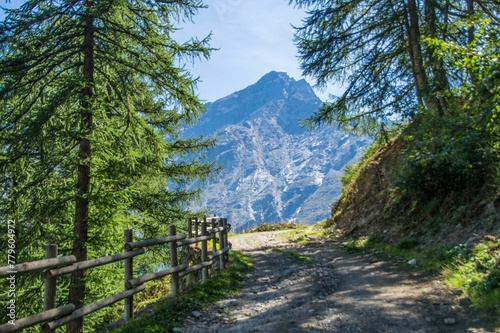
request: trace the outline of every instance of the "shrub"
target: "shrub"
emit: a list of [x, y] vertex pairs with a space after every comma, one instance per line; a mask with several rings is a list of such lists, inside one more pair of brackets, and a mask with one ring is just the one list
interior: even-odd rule
[[401, 239], [396, 246], [399, 249], [412, 249], [416, 247], [419, 243], [416, 239], [412, 238], [408, 238], [404, 237], [406, 238]]
[[421, 199], [432, 197], [428, 195], [445, 195], [481, 185], [494, 173], [494, 169], [498, 164], [497, 152], [490, 146], [492, 139], [490, 132], [481, 130], [472, 117], [465, 114], [453, 114], [438, 118], [424, 115], [415, 125], [413, 133], [410, 137], [412, 144], [408, 145], [404, 153], [405, 161], [399, 177], [398, 185], [404, 192], [413, 194]]

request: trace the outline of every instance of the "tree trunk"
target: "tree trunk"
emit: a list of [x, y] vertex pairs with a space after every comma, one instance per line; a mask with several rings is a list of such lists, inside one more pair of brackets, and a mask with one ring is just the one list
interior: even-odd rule
[[[428, 56], [429, 66], [432, 72], [433, 78], [433, 82], [434, 94], [437, 101], [436, 107], [439, 114], [447, 113], [448, 109], [448, 102], [445, 96], [449, 88], [448, 78], [443, 60], [435, 56], [434, 48], [428, 48], [427, 52]], [[428, 35], [432, 38], [438, 38], [437, 28], [436, 5], [435, 0], [425, 0], [425, 13], [426, 23], [428, 27]]]
[[429, 90], [429, 85], [425, 71], [420, 43], [420, 30], [418, 16], [418, 8], [415, 0], [407, 0], [407, 6], [406, 6], [408, 15], [406, 21], [406, 25], [408, 37], [409, 54], [412, 64], [415, 85], [418, 101], [420, 105], [424, 106], [429, 110], [436, 110], [436, 102], [430, 97]]
[[[467, 6], [467, 17], [472, 18], [474, 14], [474, 0], [466, 0]], [[474, 42], [475, 36], [475, 32], [474, 27], [471, 23], [468, 29], [468, 44], [470, 45]], [[470, 74], [472, 84], [477, 84], [477, 78], [473, 71], [469, 69], [469, 76]]]
[[[90, 138], [93, 131], [93, 120], [92, 109], [94, 74], [94, 17], [90, 13], [94, 4], [92, 0], [86, 1], [87, 15], [85, 18], [85, 26], [83, 52], [83, 74], [86, 83], [85, 87], [82, 91], [82, 97], [81, 106], [82, 112], [81, 133], [83, 133], [83, 137], [79, 139], [79, 158], [77, 188], [77, 196], [75, 204], [74, 228], [73, 239], [73, 253], [78, 261], [83, 261], [87, 260], [88, 221], [89, 213], [89, 200], [88, 195], [90, 191], [91, 170], [90, 169], [91, 145]], [[85, 270], [72, 273], [71, 278], [71, 284], [69, 294], [69, 302], [74, 304], [78, 309], [84, 305], [85, 291]], [[67, 324], [67, 332], [72, 333], [81, 333], [83, 330], [83, 317]]]

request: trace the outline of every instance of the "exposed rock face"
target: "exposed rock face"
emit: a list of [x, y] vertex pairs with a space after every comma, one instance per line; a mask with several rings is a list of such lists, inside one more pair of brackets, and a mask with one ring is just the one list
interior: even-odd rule
[[216, 160], [223, 166], [223, 170], [217, 179], [207, 184], [200, 201], [193, 209], [208, 209], [212, 212], [226, 216], [236, 232], [264, 222], [283, 221], [296, 221], [311, 224], [329, 216], [331, 211], [331, 204], [340, 194], [339, 176], [343, 167], [357, 158], [369, 142], [368, 138], [357, 138], [332, 128], [309, 132], [300, 127], [299, 119], [308, 118], [322, 103], [305, 80], [296, 81], [285, 73], [271, 72], [262, 77], [257, 83], [208, 105], [207, 112], [195, 126], [187, 131], [187, 136], [200, 134], [218, 137], [218, 145], [208, 156], [210, 160]]

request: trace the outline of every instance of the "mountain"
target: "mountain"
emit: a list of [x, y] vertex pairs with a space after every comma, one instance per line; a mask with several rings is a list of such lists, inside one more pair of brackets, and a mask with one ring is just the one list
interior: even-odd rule
[[297, 81], [283, 73], [273, 71], [263, 76], [257, 83], [214, 102], [206, 104], [207, 111], [197, 124], [185, 132], [187, 136], [203, 135], [218, 138], [217, 147], [208, 154], [209, 160], [216, 160], [223, 168], [218, 178], [206, 184], [200, 200], [192, 209], [205, 209], [224, 215], [237, 231], [255, 226], [262, 222], [285, 221], [294, 221], [311, 224], [329, 216], [331, 212], [331, 203], [340, 195], [341, 189], [339, 177], [344, 166], [355, 161], [369, 142], [369, 138], [358, 138], [332, 128], [309, 132], [300, 127], [299, 120], [309, 117], [322, 103], [306, 80]]

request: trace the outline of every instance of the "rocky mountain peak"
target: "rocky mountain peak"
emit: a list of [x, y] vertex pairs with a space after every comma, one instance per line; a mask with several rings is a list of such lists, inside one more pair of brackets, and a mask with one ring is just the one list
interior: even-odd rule
[[330, 128], [314, 132], [307, 132], [299, 126], [299, 120], [309, 117], [322, 103], [306, 80], [296, 81], [285, 73], [273, 71], [265, 75], [254, 84], [207, 105], [206, 113], [197, 124], [186, 132], [188, 136], [201, 134], [218, 137], [218, 146], [208, 154], [209, 160], [216, 160], [223, 168], [219, 178], [208, 183], [200, 201], [193, 209], [206, 209], [227, 216], [237, 231], [265, 222], [289, 220], [312, 223], [329, 216], [331, 203], [340, 193], [340, 184], [338, 178], [344, 165], [354, 162], [368, 142], [366, 138], [360, 139]]
[[289, 84], [290, 82], [295, 81], [293, 78], [289, 77], [287, 73], [283, 72], [271, 71], [263, 76], [257, 81], [256, 85], [260, 85], [261, 86], [271, 84], [276, 85], [274, 84], [279, 84], [280, 81], [285, 84]]
[[294, 98], [304, 100], [317, 101], [318, 99], [313, 90], [307, 81], [303, 79], [297, 81], [293, 78], [289, 77], [287, 73], [273, 71], [263, 76], [253, 87], [254, 91], [257, 90], [274, 92], [276, 97], [282, 92], [284, 98]]
[[305, 132], [299, 125], [299, 119], [307, 118], [322, 103], [309, 84], [304, 79], [297, 81], [283, 72], [273, 71], [265, 75], [254, 84], [211, 103], [206, 104], [206, 113], [194, 127], [186, 131], [187, 135], [192, 135], [196, 132], [200, 134], [209, 135], [220, 128], [258, 117], [263, 117], [262, 112], [273, 113], [265, 116], [275, 118], [287, 132]]

